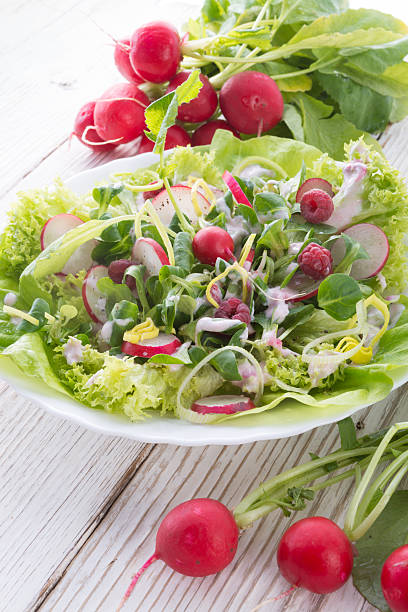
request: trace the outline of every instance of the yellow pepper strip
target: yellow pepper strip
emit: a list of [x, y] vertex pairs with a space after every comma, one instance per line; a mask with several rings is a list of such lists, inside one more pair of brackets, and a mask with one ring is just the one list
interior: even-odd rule
[[[384, 302], [375, 295], [373, 294], [364, 301], [365, 307], [373, 306], [382, 313], [384, 320], [383, 326], [370, 342], [369, 346], [365, 347], [363, 346], [356, 354], [351, 357], [351, 361], [357, 364], [366, 364], [371, 361], [373, 354], [373, 348], [387, 330], [390, 318], [388, 307]], [[360, 342], [354, 338], [345, 336], [338, 344], [335, 350], [339, 352], [346, 352], [356, 347]], [[349, 328], [353, 327], [357, 322], [357, 314], [350, 321]]]
[[198, 217], [202, 215], [203, 212], [199, 204], [198, 197], [198, 190], [201, 188], [212, 205], [214, 205], [216, 200], [215, 196], [213, 192], [208, 185], [204, 179], [200, 178], [195, 178], [190, 175], [188, 178], [188, 183], [192, 189], [191, 194], [191, 198], [193, 205], [195, 211]]
[[56, 320], [54, 316], [49, 313], [45, 312], [44, 315], [46, 319], [50, 322], [54, 322]]
[[234, 263], [226, 268], [223, 272], [213, 279], [209, 283], [206, 290], [206, 297], [209, 302], [217, 309], [219, 305], [216, 301], [211, 294], [211, 289], [214, 284], [220, 280], [225, 277], [233, 270], [237, 271], [240, 275], [242, 280], [243, 286], [243, 295], [242, 300], [245, 302], [247, 295], [247, 289], [248, 273], [238, 262], [234, 262]]
[[135, 224], [135, 234], [136, 238], [138, 238], [142, 237], [141, 223], [146, 213], [146, 201], [137, 213], [136, 213], [134, 226]]
[[39, 320], [31, 315], [27, 313], [16, 308], [10, 306], [4, 305], [3, 307], [3, 311], [11, 316], [15, 316], [25, 320], [34, 325], [39, 326]]
[[251, 249], [256, 236], [256, 234], [252, 233], [248, 238], [242, 250], [241, 255], [239, 262], [239, 266], [243, 266], [248, 256]]
[[160, 189], [162, 189], [163, 185], [163, 179], [159, 179], [154, 182], [144, 185], [133, 185], [129, 183], [125, 182], [124, 185], [127, 190], [137, 193], [148, 191], [157, 191], [158, 194]]
[[143, 340], [155, 338], [159, 335], [159, 329], [154, 324], [151, 318], [147, 318], [145, 321], [137, 325], [132, 329], [125, 332], [123, 337], [124, 341], [136, 344], [140, 343]]
[[175, 258], [173, 248], [168, 236], [167, 230], [161, 221], [159, 217], [150, 200], [147, 200], [145, 204], [148, 213], [153, 223], [156, 227], [162, 239], [165, 246], [170, 263], [173, 267], [175, 264]]

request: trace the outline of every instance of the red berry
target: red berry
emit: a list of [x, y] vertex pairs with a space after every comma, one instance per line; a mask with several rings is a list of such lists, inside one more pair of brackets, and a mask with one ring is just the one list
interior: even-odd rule
[[228, 318], [241, 321], [249, 325], [251, 321], [251, 317], [249, 309], [247, 305], [243, 303], [240, 299], [235, 297], [228, 298], [229, 299], [222, 301], [220, 305], [216, 311], [214, 315], [215, 318]]
[[300, 204], [301, 213], [307, 222], [316, 224], [319, 223], [323, 223], [329, 219], [333, 212], [334, 208], [333, 201], [329, 194], [321, 189], [313, 189], [306, 192], [302, 197]]
[[316, 280], [322, 280], [332, 273], [332, 269], [333, 259], [330, 251], [322, 246], [315, 243], [311, 243], [305, 247], [298, 257], [298, 263], [303, 273]]

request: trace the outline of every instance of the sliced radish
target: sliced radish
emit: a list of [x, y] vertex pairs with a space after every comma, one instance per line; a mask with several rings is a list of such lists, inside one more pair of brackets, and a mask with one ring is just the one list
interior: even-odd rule
[[132, 250], [132, 260], [134, 263], [144, 265], [149, 276], [157, 275], [163, 265], [169, 265], [170, 263], [166, 253], [160, 244], [152, 238], [142, 237], [136, 240]]
[[[84, 223], [79, 217], [67, 213], [63, 213], [54, 216], [47, 221], [43, 227], [40, 238], [42, 251], [53, 242], [69, 231]], [[96, 245], [96, 240], [89, 240], [78, 248], [68, 260], [62, 269], [61, 273], [65, 275], [70, 274], [75, 274], [81, 270], [88, 269], [92, 266], [92, 252]]]
[[191, 409], [193, 411], [202, 414], [232, 414], [248, 410], [255, 408], [255, 405], [251, 399], [245, 396], [227, 395], [221, 395], [217, 396], [211, 396], [197, 400], [192, 404]]
[[302, 198], [305, 193], [314, 189], [319, 189], [326, 192], [330, 197], [334, 196], [332, 185], [326, 180], [321, 178], [310, 178], [303, 182], [299, 188], [296, 195], [296, 202], [300, 202]]
[[122, 352], [128, 355], [147, 358], [150, 358], [158, 354], [165, 354], [172, 355], [181, 345], [181, 341], [175, 336], [171, 334], [159, 333], [159, 335], [155, 338], [143, 340], [138, 344], [125, 341], [122, 344]]
[[[360, 223], [346, 229], [343, 233], [358, 241], [367, 252], [370, 258], [357, 260], [352, 264], [350, 275], [357, 280], [370, 278], [378, 274], [383, 268], [387, 261], [389, 254], [389, 243], [386, 234], [376, 225], [369, 223]], [[333, 264], [335, 266], [341, 262], [345, 255], [346, 249], [344, 241], [341, 237], [334, 243], [332, 250]]]
[[[198, 215], [193, 203], [191, 196], [192, 188], [184, 185], [174, 185], [171, 189], [172, 194], [182, 213], [184, 213], [194, 225], [198, 220]], [[160, 219], [164, 225], [169, 225], [175, 213], [174, 207], [166, 190], [162, 190], [151, 202], [158, 214]], [[204, 215], [208, 212], [211, 207], [210, 203], [203, 195], [200, 191], [197, 191], [197, 198], [198, 204]]]
[[83, 222], [80, 218], [75, 215], [66, 213], [62, 213], [51, 217], [45, 224], [42, 229], [40, 238], [41, 244], [41, 249], [43, 250], [49, 246], [53, 242], [70, 230], [82, 224]]
[[292, 278], [286, 287], [286, 290], [290, 292], [291, 295], [284, 301], [291, 301], [295, 302], [304, 300], [313, 297], [317, 294], [319, 286], [321, 281], [317, 281], [299, 271], [297, 271]]
[[242, 189], [239, 184], [229, 171], [226, 170], [222, 177], [224, 181], [230, 190], [237, 203], [246, 205], [252, 208], [252, 204], [250, 202]]
[[98, 280], [105, 277], [108, 277], [108, 268], [102, 265], [98, 265], [89, 269], [84, 281], [82, 288], [82, 295], [84, 304], [87, 311], [92, 320], [98, 323], [105, 323], [107, 320], [106, 305], [106, 296], [98, 289], [97, 284]]

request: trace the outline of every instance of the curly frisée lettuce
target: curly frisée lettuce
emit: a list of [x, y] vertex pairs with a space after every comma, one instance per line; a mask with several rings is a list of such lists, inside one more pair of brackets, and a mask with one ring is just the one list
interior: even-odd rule
[[[392, 167], [386, 158], [361, 140], [345, 146], [346, 161], [359, 160], [363, 162], [368, 170], [364, 183], [364, 196], [362, 200], [362, 209], [352, 219], [352, 223], [367, 222], [372, 223], [380, 227], [386, 233], [390, 246], [390, 253], [386, 264], [382, 271], [390, 292], [402, 292], [406, 290], [408, 281], [407, 253], [406, 238], [408, 231], [408, 190], [405, 181], [398, 171]], [[342, 166], [326, 154], [316, 161], [308, 172], [308, 176], [317, 176], [328, 180], [338, 191], [342, 183]]]
[[8, 213], [8, 224], [1, 234], [0, 245], [0, 274], [17, 280], [27, 265], [37, 257], [41, 251], [40, 240], [41, 231], [46, 221], [55, 215], [62, 213], [70, 213], [76, 215], [85, 222], [89, 219], [89, 207], [85, 198], [79, 196], [67, 188], [61, 180], [57, 179], [52, 187], [41, 189], [37, 189], [19, 193], [17, 201]]
[[[177, 390], [186, 374], [183, 368], [174, 371], [164, 366], [135, 363], [132, 358], [119, 359], [106, 353], [102, 353], [89, 347], [84, 347], [81, 360], [69, 366], [63, 354], [63, 348], [56, 346], [53, 364], [59, 379], [72, 393], [75, 398], [91, 408], [103, 409], [109, 412], [123, 413], [132, 420], [137, 420], [147, 416], [146, 411], [153, 409], [160, 410], [162, 415], [175, 410]], [[214, 392], [222, 382], [222, 378], [209, 367], [202, 370], [199, 377], [193, 378], [185, 393], [189, 400], [197, 399], [209, 392]]]

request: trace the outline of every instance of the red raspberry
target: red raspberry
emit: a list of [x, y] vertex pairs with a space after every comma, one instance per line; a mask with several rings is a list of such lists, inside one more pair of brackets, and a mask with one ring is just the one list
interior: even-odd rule
[[313, 189], [306, 192], [303, 196], [300, 203], [300, 208], [302, 216], [304, 217], [306, 221], [314, 224], [323, 223], [329, 219], [333, 212], [334, 208], [333, 201], [329, 194], [320, 189]]
[[330, 251], [322, 246], [315, 243], [311, 243], [305, 247], [298, 257], [298, 263], [303, 273], [317, 280], [322, 280], [332, 273], [332, 269], [333, 259]]
[[242, 302], [239, 298], [232, 297], [222, 302], [219, 307], [216, 311], [214, 315], [215, 318], [228, 318], [241, 321], [249, 325], [251, 321], [250, 311], [247, 305]]

